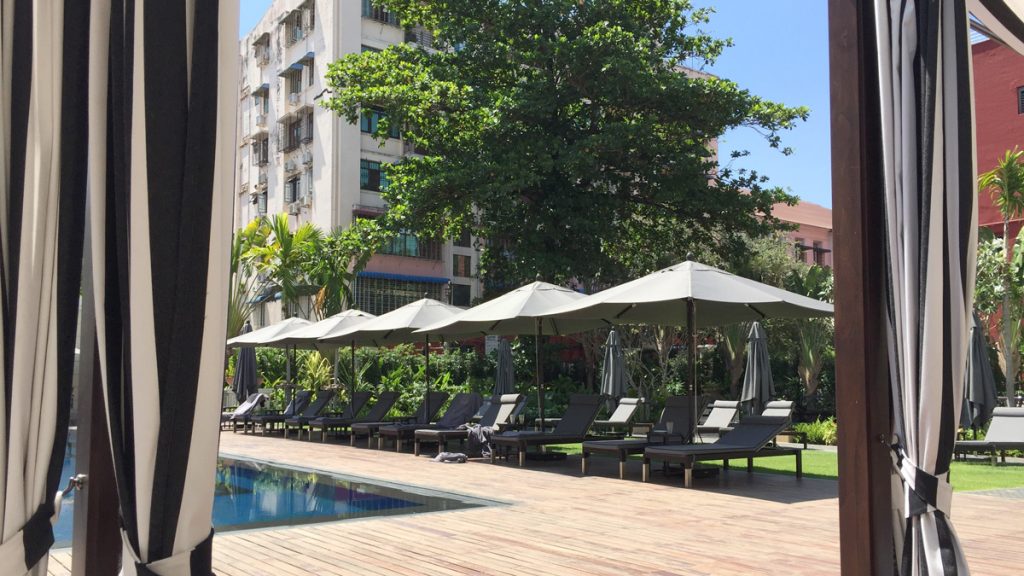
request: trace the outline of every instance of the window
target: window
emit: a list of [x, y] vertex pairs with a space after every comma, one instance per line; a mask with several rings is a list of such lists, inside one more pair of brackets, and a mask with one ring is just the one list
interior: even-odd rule
[[824, 265], [824, 256], [825, 250], [824, 250], [820, 241], [813, 241], [813, 258], [814, 264], [819, 265], [819, 266]]
[[426, 294], [430, 298], [441, 300], [444, 284], [440, 283], [397, 280], [361, 276], [357, 276], [354, 283], [354, 305], [358, 309], [371, 314], [380, 315], [391, 311], [420, 299]]
[[267, 215], [267, 207], [268, 193], [265, 191], [258, 195], [257, 210], [260, 215]]
[[452, 305], [462, 307], [468, 307], [471, 303], [471, 287], [468, 285], [452, 283], [451, 288], [452, 292], [451, 297], [451, 301]]
[[467, 248], [471, 247], [471, 236], [468, 228], [463, 230], [459, 236], [453, 238], [453, 245], [457, 247], [462, 247]]
[[468, 255], [453, 254], [453, 268], [452, 275], [458, 277], [471, 277], [471, 264], [472, 258]]
[[1024, 114], [1024, 86], [1022, 86], [1017, 89], [1018, 110], [1018, 114]]
[[406, 232], [401, 232], [384, 245], [377, 253], [381, 254], [425, 259], [436, 260], [441, 260], [441, 245], [439, 241], [428, 239], [422, 239], [414, 234]]
[[306, 71], [308, 80], [307, 81], [307, 86], [313, 86], [314, 82], [315, 74], [315, 67], [313, 58], [306, 61], [305, 67]]
[[398, 26], [399, 24], [397, 17], [383, 8], [375, 6], [373, 0], [363, 0], [362, 5], [362, 16], [383, 23]]
[[304, 121], [302, 118], [297, 118], [288, 122], [286, 126], [286, 130], [283, 136], [282, 150], [286, 152], [298, 148], [302, 137], [302, 132]]
[[310, 143], [313, 139], [313, 111], [309, 109], [300, 121], [303, 125], [301, 131], [301, 139], [302, 143]]
[[253, 164], [259, 166], [263, 166], [267, 164], [269, 160], [269, 138], [261, 138], [253, 142], [252, 147]]
[[385, 190], [388, 184], [386, 175], [383, 170], [380, 162], [365, 160], [360, 160], [360, 188], [364, 190], [377, 191]]
[[806, 261], [805, 251], [808, 247], [804, 243], [806, 239], [800, 238], [796, 238], [794, 245], [794, 253], [796, 260], [802, 262]]
[[293, 94], [298, 93], [302, 90], [302, 76], [301, 71], [297, 71], [288, 75], [288, 90], [289, 94]]
[[297, 176], [287, 180], [285, 185], [284, 194], [284, 201], [287, 203], [291, 203], [297, 201], [300, 188], [300, 178]]
[[[375, 109], [370, 109], [362, 112], [360, 119], [360, 126], [361, 132], [369, 134], [375, 133], [381, 120], [386, 118], [386, 114], [379, 110]], [[400, 138], [399, 130], [397, 125], [392, 123], [388, 128], [388, 136], [391, 138]]]
[[258, 114], [266, 115], [269, 111], [269, 100], [263, 92], [259, 92], [253, 96], [254, 100], [254, 106]]
[[306, 169], [304, 179], [306, 183], [306, 194], [308, 198], [312, 198], [313, 192], [313, 172], [311, 168], [307, 170]]
[[365, 45], [361, 45], [361, 52], [371, 52], [378, 53], [382, 51], [381, 49]]

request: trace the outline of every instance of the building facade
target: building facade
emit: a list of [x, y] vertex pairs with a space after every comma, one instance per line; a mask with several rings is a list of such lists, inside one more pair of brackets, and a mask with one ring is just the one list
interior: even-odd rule
[[[347, 54], [380, 49], [408, 40], [430, 48], [430, 34], [402, 28], [393, 16], [366, 0], [275, 0], [259, 22], [239, 43], [240, 78], [235, 228], [264, 215], [287, 212], [294, 227], [308, 221], [325, 232], [350, 226], [355, 218], [375, 218], [387, 209], [379, 191], [388, 185], [382, 167], [413, 151], [396, 130], [383, 146], [371, 137], [380, 114], [367, 110], [358, 124], [351, 124], [320, 105], [326, 94], [325, 75], [330, 63]], [[403, 233], [373, 257], [354, 284], [354, 307], [379, 315], [426, 295], [466, 307], [481, 291], [475, 273], [479, 258], [470, 238], [450, 239], [423, 238]], [[265, 302], [254, 316], [257, 326], [273, 322], [282, 317], [279, 304]]]
[[[1006, 47], [992, 40], [986, 40], [972, 45], [973, 59], [977, 149], [977, 161], [979, 174], [992, 170], [1007, 151], [1017, 147], [1024, 149], [1024, 58]], [[982, 191], [979, 196], [979, 224], [990, 228], [998, 235], [1002, 235], [1003, 218], [988, 192]], [[1011, 222], [1011, 234], [1016, 235], [1021, 226], [1021, 218]]]
[[794, 246], [794, 254], [796, 258], [809, 264], [814, 264], [831, 267], [833, 260], [833, 246], [832, 213], [831, 209], [817, 204], [805, 201], [799, 201], [796, 205], [776, 204], [772, 210], [772, 214], [784, 222], [795, 225], [797, 229], [787, 232], [787, 236]]

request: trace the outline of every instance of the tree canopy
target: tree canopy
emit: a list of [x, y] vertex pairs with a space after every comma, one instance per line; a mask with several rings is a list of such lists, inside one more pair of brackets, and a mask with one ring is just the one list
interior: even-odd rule
[[761, 99], [730, 81], [696, 71], [712, 63], [730, 43], [700, 31], [711, 11], [693, 8], [687, 0], [557, 0], [513, 2], [506, 0], [375, 0], [376, 5], [394, 14], [405, 26], [413, 23], [433, 32], [433, 49], [410, 43], [349, 55], [331, 65], [327, 77], [331, 95], [325, 104], [352, 123], [371, 108], [383, 117], [376, 125], [375, 138], [386, 139], [393, 126], [400, 126], [402, 138], [424, 153], [387, 167], [389, 185], [382, 193], [390, 210], [377, 226], [453, 237], [465, 229], [484, 239], [480, 270], [490, 281], [517, 283], [539, 274], [550, 281], [598, 277], [610, 282], [679, 260], [687, 253], [725, 257], [741, 247], [744, 237], [760, 237], [779, 228], [780, 222], [771, 216], [772, 204], [795, 200], [755, 172], [737, 168], [742, 153], [723, 164], [717, 160], [715, 140], [728, 129], [745, 126], [763, 133], [771, 147], [781, 147], [779, 134], [807, 116], [806, 108], [793, 108]]

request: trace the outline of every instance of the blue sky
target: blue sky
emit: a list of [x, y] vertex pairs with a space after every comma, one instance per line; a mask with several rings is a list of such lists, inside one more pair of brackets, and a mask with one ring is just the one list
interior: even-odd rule
[[[755, 95], [791, 106], [808, 106], [811, 111], [809, 119], [793, 130], [783, 134], [783, 145], [793, 148], [793, 155], [786, 156], [768, 146], [762, 136], [748, 127], [731, 131], [720, 139], [720, 158], [727, 159], [732, 150], [749, 150], [750, 156], [734, 161], [734, 167], [753, 169], [770, 178], [770, 183], [810, 201], [831, 207], [828, 70], [827, 3], [823, 0], [720, 0], [694, 0], [697, 6], [715, 6], [716, 12], [704, 30], [719, 38], [731, 37], [734, 43], [708, 71], [734, 81]], [[241, 0], [240, 30], [243, 35], [256, 25], [271, 0]]]

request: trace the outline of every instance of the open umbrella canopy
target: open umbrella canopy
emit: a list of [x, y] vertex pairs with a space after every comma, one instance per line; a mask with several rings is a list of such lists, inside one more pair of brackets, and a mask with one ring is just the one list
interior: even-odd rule
[[961, 415], [961, 426], [967, 428], [981, 426], [990, 418], [997, 403], [995, 382], [984, 334], [985, 328], [975, 313], [970, 331], [970, 338], [965, 376], [964, 404]]
[[687, 326], [687, 301], [692, 300], [697, 310], [696, 324], [698, 328], [771, 318], [799, 318], [832, 316], [832, 305], [729, 273], [719, 269], [692, 261], [686, 261], [597, 293], [543, 314], [564, 321], [572, 319], [602, 319], [612, 323]]
[[766, 333], [759, 322], [753, 322], [748, 338], [747, 359], [742, 389], [739, 401], [744, 402], [750, 402], [751, 412], [755, 414], [759, 412], [764, 404], [772, 398], [775, 392], [768, 351]]
[[284, 346], [293, 345], [299, 348], [318, 349], [322, 351], [337, 348], [340, 344], [334, 343], [320, 342], [320, 339], [331, 333], [335, 333], [352, 328], [377, 317], [371, 314], [355, 309], [349, 309], [312, 324], [294, 330], [290, 330], [270, 339], [266, 344]]
[[291, 344], [271, 344], [277, 339], [291, 332], [311, 325], [310, 321], [294, 317], [282, 321], [227, 340], [227, 347], [242, 347], [246, 346], [253, 347], [266, 346], [287, 348]]
[[390, 312], [350, 327], [334, 330], [324, 335], [319, 341], [323, 343], [342, 345], [352, 344], [377, 346], [420, 341], [425, 339], [426, 333], [413, 334], [418, 330], [446, 319], [463, 310], [429, 298], [425, 298], [408, 304]]
[[[518, 288], [490, 301], [486, 302], [422, 329], [418, 332], [440, 335], [473, 335], [480, 334], [503, 335], [534, 335], [537, 331], [537, 319], [553, 309], [580, 301], [586, 296], [568, 288], [537, 281]], [[541, 333], [545, 335], [572, 334], [608, 325], [604, 320], [549, 318], [541, 318]]]

